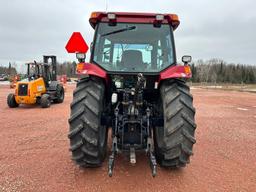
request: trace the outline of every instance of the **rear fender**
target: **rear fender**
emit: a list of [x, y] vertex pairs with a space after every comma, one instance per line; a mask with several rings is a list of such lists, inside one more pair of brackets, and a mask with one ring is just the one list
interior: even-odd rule
[[177, 78], [183, 78], [188, 79], [192, 77], [192, 75], [191, 71], [190, 66], [186, 65], [187, 66], [182, 66], [174, 65], [176, 66], [171, 66], [165, 70], [160, 73], [158, 83], [159, 83], [164, 80], [168, 79]]
[[86, 63], [82, 62], [82, 63], [77, 64], [76, 71], [77, 74], [81, 76], [87, 75], [90, 76], [94, 76], [99, 77], [103, 79], [107, 82], [108, 82], [107, 74], [106, 71], [105, 71], [98, 66], [94, 64], [90, 63]]

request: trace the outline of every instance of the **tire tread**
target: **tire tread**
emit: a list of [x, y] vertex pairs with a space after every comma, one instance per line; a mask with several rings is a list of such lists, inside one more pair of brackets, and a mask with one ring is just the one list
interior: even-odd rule
[[[157, 161], [161, 166], [166, 167], [177, 168], [186, 166], [186, 164], [190, 162], [190, 156], [193, 155], [193, 145], [196, 141], [194, 134], [196, 128], [196, 124], [194, 119], [195, 113], [195, 109], [193, 106], [193, 97], [190, 92], [190, 88], [184, 82], [180, 80], [169, 80], [168, 82], [164, 82], [160, 90], [162, 100], [164, 121], [164, 127], [156, 127], [155, 132], [157, 136], [155, 136], [155, 145]], [[164, 129], [161, 133], [160, 128]]]
[[100, 129], [103, 129], [100, 124], [101, 114], [101, 110], [104, 97], [104, 92], [105, 88], [103, 82], [97, 79], [90, 78], [86, 78], [80, 80], [77, 84], [77, 86], [73, 93], [73, 101], [70, 105], [71, 110], [71, 114], [69, 120], [70, 130], [68, 136], [70, 140], [70, 150], [72, 153], [72, 160], [76, 162], [76, 164], [85, 167], [100, 167], [105, 158], [106, 144], [102, 147], [100, 145], [100, 136], [99, 138]]

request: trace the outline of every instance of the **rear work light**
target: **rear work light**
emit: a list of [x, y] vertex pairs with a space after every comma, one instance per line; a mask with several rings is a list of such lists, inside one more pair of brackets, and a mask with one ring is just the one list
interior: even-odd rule
[[82, 60], [86, 58], [86, 57], [85, 53], [76, 53], [76, 57], [78, 60]]
[[108, 13], [107, 16], [109, 20], [115, 20], [116, 18], [116, 14], [112, 13]]
[[182, 58], [182, 62], [186, 65], [192, 61], [192, 57], [188, 55], [184, 55]]
[[160, 15], [156, 15], [156, 20], [159, 21], [163, 21], [164, 19], [164, 15], [158, 14]]
[[78, 61], [82, 63], [82, 62], [86, 62], [85, 61], [86, 56], [85, 53], [76, 53], [76, 57], [78, 60]]

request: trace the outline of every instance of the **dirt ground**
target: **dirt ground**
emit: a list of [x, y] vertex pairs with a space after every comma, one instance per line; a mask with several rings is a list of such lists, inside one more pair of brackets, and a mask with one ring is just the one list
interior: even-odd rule
[[109, 178], [107, 174], [107, 166], [106, 161], [102, 168], [81, 170], [70, 160], [69, 143], [67, 138], [68, 130], [69, 105], [72, 99], [72, 87], [68, 86], [64, 104], [56, 104], [47, 109], [42, 109], [37, 106], [22, 106], [16, 109], [8, 109], [6, 102], [6, 95], [12, 91], [6, 86], [0, 86], [0, 191], [52, 191], [85, 191], [89, 192], [98, 191], [164, 191], [181, 191], [185, 192], [192, 191], [256, 191], [256, 94], [231, 91], [192, 89], [197, 112], [196, 119], [198, 126], [196, 132], [197, 143], [194, 148], [194, 155], [191, 159], [191, 163], [187, 167], [180, 170], [166, 170], [159, 167], [156, 178], [152, 178], [147, 159], [144, 155], [139, 155], [135, 166], [130, 165], [126, 157], [119, 157], [116, 162], [113, 178]]

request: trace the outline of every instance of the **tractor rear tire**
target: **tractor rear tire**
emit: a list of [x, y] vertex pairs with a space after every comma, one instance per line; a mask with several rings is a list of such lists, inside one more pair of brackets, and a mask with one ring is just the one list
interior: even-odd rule
[[15, 108], [19, 106], [20, 105], [16, 102], [15, 97], [15, 95], [11, 93], [11, 94], [8, 95], [7, 99], [7, 103], [10, 108]]
[[54, 99], [54, 103], [63, 103], [65, 95], [64, 89], [62, 85], [57, 85], [56, 92], [56, 99]]
[[196, 141], [194, 137], [196, 126], [194, 118], [195, 114], [195, 109], [193, 106], [193, 97], [190, 93], [190, 88], [186, 85], [184, 81], [178, 80], [171, 80], [167, 82], [164, 82], [160, 89], [161, 99], [162, 112], [164, 117], [164, 127], [155, 127], [154, 132], [156, 157], [159, 164], [163, 167], [177, 168], [181, 167], [185, 167], [190, 161], [190, 157], [193, 153], [192, 151], [193, 145]]
[[107, 150], [107, 128], [101, 125], [101, 117], [104, 105], [105, 86], [101, 80], [93, 77], [89, 77], [80, 80], [77, 84], [77, 86], [73, 93], [73, 101], [70, 106], [71, 108], [71, 113], [69, 121], [70, 131], [68, 136], [70, 140], [70, 150], [72, 153], [72, 160], [77, 164], [82, 167], [100, 167], [105, 158]]
[[42, 108], [49, 108], [51, 104], [50, 96], [48, 94], [44, 94], [41, 96], [40, 103]]

